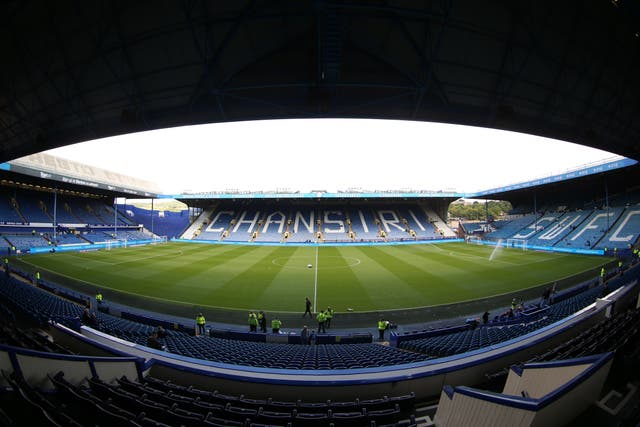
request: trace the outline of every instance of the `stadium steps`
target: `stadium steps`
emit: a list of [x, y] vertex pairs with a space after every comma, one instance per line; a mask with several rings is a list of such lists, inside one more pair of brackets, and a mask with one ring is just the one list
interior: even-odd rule
[[[53, 223], [53, 217], [49, 212], [47, 206], [45, 202], [41, 200], [38, 200], [38, 207], [45, 215], [48, 219], [50, 221]], [[21, 215], [22, 218], [22, 214], [19, 210], [19, 214]]]
[[12, 197], [10, 199], [10, 204], [11, 206], [21, 219], [24, 224], [25, 222], [25, 224], [29, 222], [24, 216], [20, 210], [19, 205], [16, 199]]
[[457, 237], [454, 231], [450, 229], [442, 219], [431, 209], [427, 208], [423, 205], [420, 206], [427, 217], [436, 229], [442, 231], [442, 237]]
[[563, 243], [565, 239], [566, 239], [582, 226], [589, 217], [589, 215], [584, 215], [580, 221], [576, 224], [572, 224], [572, 227], [556, 239], [556, 242], [551, 246], [562, 247], [563, 247], [562, 243]]
[[204, 209], [200, 215], [196, 219], [183, 233], [179, 238], [191, 240], [196, 237], [196, 232], [201, 230], [203, 226], [205, 221], [208, 223], [216, 209], [217, 205], [212, 207]]
[[[386, 234], [384, 234], [383, 233], [382, 225], [377, 213], [377, 211], [373, 208], [371, 208], [371, 213], [373, 220], [374, 218], [374, 223], [378, 230], [377, 235], [377, 236], [382, 238], [384, 242], [386, 240]], [[385, 237], [381, 237], [383, 236], [384, 235]]]
[[86, 204], [84, 207], [84, 208], [88, 214], [92, 217], [95, 217], [99, 222], [100, 220], [94, 211], [94, 210], [90, 204]]
[[74, 211], [71, 206], [67, 203], [65, 203], [64, 206], [65, 210], [77, 220], [77, 223], [81, 224], [85, 222], [74, 212]]

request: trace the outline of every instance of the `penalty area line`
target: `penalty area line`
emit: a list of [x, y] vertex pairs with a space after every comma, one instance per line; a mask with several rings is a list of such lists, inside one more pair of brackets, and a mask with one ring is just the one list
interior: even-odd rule
[[156, 258], [160, 257], [175, 256], [179, 256], [183, 255], [183, 251], [180, 251], [176, 253], [164, 254], [159, 254], [146, 257], [143, 257], [131, 259], [126, 260], [113, 263], [112, 263], [104, 262], [114, 266], [143, 260]]

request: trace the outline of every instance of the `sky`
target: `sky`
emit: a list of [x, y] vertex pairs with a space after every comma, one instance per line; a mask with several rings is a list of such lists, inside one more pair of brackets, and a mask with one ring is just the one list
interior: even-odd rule
[[563, 172], [616, 156], [611, 153], [565, 142], [528, 135], [483, 128], [425, 122], [358, 119], [292, 119], [209, 124], [144, 132], [96, 140], [49, 150], [50, 154], [157, 183], [163, 194], [174, 194], [187, 192], [236, 190], [245, 191], [346, 191], [354, 189], [367, 191], [402, 190], [451, 190], [461, 192], [472, 192]]

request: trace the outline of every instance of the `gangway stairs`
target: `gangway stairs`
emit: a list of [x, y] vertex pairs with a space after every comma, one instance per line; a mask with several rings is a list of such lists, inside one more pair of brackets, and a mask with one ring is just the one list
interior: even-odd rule
[[453, 237], [457, 237], [456, 233], [451, 229], [432, 209], [422, 206], [423, 210], [429, 220], [437, 230], [441, 232], [442, 237], [448, 238]]
[[184, 232], [181, 237], [183, 239], [191, 240], [198, 236], [205, 224], [208, 222], [216, 208], [216, 206], [212, 206], [214, 207], [205, 208], [202, 212]]

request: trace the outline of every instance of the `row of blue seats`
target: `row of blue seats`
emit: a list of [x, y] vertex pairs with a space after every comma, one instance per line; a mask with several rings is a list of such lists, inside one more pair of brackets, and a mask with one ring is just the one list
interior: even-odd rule
[[[556, 321], [590, 304], [603, 290], [596, 286], [551, 305], [541, 318], [513, 325], [485, 326], [452, 333], [400, 342], [399, 348], [382, 346], [377, 344], [322, 344], [311, 346], [292, 344], [253, 342], [203, 336], [195, 337], [183, 331], [167, 330], [168, 335], [164, 340], [168, 351], [185, 356], [225, 363], [256, 367], [292, 369], [346, 369], [389, 366], [424, 361], [431, 358], [456, 354], [502, 342], [525, 334]], [[82, 315], [83, 306], [64, 299], [11, 277], [3, 276], [0, 280], [5, 283], [0, 288], [0, 293], [37, 319], [45, 322], [51, 319], [59, 319], [73, 328], [74, 320]], [[154, 326], [119, 318], [106, 313], [97, 312], [98, 327], [107, 333], [145, 346], [148, 336], [155, 330]], [[612, 286], [616, 286], [616, 281], [611, 281]]]
[[602, 289], [598, 287], [587, 289], [579, 294], [570, 297], [552, 305], [541, 318], [516, 324], [495, 326], [487, 325], [448, 334], [405, 340], [398, 344], [400, 348], [439, 357], [462, 353], [506, 341], [526, 334], [555, 322], [581, 309], [594, 302], [596, 298], [601, 295]]
[[429, 358], [422, 355], [376, 344], [321, 344], [313, 346], [308, 346], [295, 344], [263, 343], [229, 340], [205, 337], [195, 337], [180, 335], [175, 335], [164, 339], [169, 351], [187, 356], [195, 356], [202, 359], [220, 362], [257, 367], [291, 369], [348, 369], [387, 366], [424, 361]]
[[618, 313], [611, 318], [605, 320], [567, 341], [550, 349], [544, 353], [536, 356], [527, 362], [534, 362], [549, 361], [579, 357], [587, 355], [623, 350], [627, 347], [639, 347], [640, 327], [640, 309], [636, 308], [622, 313]]
[[[167, 330], [168, 335], [164, 340], [169, 351], [181, 355], [226, 363], [258, 367], [293, 369], [341, 369], [389, 366], [426, 360], [426, 356], [376, 344], [324, 344], [313, 346], [293, 344], [266, 343], [232, 340], [204, 336], [196, 337], [180, 331]], [[75, 326], [84, 309], [81, 305], [60, 298], [44, 290], [24, 283], [12, 277], [0, 277], [3, 284], [0, 288], [0, 293], [33, 317], [43, 322], [54, 319], [71, 327]], [[105, 332], [145, 346], [148, 336], [156, 329], [152, 326], [119, 318], [99, 311], [96, 315], [100, 329]]]
[[[120, 379], [117, 384], [108, 384], [97, 378], [88, 378], [89, 387], [78, 387], [66, 381], [62, 372], [50, 378], [69, 409], [68, 413], [81, 425], [94, 424], [97, 411], [101, 416], [99, 425], [150, 425], [162, 427], [166, 425], [195, 426], [288, 426], [292, 425], [309, 426], [330, 425], [339, 426], [396, 424], [400, 416], [413, 411], [415, 397], [414, 393], [394, 398], [385, 397], [368, 401], [312, 403], [294, 402], [280, 402], [282, 406], [268, 405], [267, 400], [255, 400], [192, 389], [164, 391], [124, 378]], [[154, 380], [151, 385], [162, 381]]]

